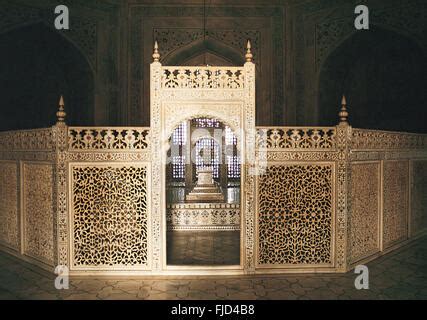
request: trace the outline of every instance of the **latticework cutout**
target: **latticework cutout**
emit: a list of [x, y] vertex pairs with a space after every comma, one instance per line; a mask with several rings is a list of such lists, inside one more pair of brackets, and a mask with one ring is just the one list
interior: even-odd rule
[[332, 259], [331, 249], [332, 241], [332, 212], [333, 208], [332, 165], [289, 165], [279, 164], [268, 166], [265, 173], [259, 177], [258, 187], [259, 215], [259, 263], [276, 265], [289, 264], [330, 264]]
[[147, 198], [149, 194], [147, 188], [147, 168], [131, 166], [110, 167], [102, 166], [89, 166], [85, 167], [75, 166], [72, 170], [73, 180], [72, 184], [73, 194], [72, 204], [73, 210], [73, 237], [74, 255], [73, 260], [75, 266], [131, 266], [147, 264], [147, 221], [148, 215]]

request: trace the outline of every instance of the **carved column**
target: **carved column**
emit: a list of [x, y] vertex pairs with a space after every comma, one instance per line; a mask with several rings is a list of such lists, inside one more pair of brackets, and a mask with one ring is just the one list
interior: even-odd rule
[[250, 44], [248, 41], [248, 51], [246, 54], [246, 58], [247, 62], [244, 65], [245, 92], [244, 95], [244, 108], [245, 112], [244, 117], [246, 118], [244, 122], [246, 125], [243, 129], [244, 139], [246, 146], [246, 152], [244, 161], [242, 164], [242, 173], [245, 173], [245, 179], [241, 189], [245, 194], [245, 201], [242, 212], [245, 216], [245, 237], [246, 241], [245, 246], [245, 256], [244, 267], [247, 273], [253, 273], [255, 270], [255, 242], [254, 240], [255, 234], [255, 176], [256, 172], [255, 167], [255, 137], [256, 133], [255, 126], [255, 66], [251, 61], [252, 55], [250, 52]]
[[67, 178], [68, 174], [67, 165], [67, 158], [68, 140], [67, 138], [68, 128], [65, 122], [65, 118], [66, 114], [64, 110], [64, 104], [62, 95], [59, 104], [59, 110], [57, 113], [57, 121], [56, 125], [52, 127], [53, 138], [55, 146], [54, 169], [55, 184], [54, 189], [54, 209], [56, 213], [54, 220], [56, 235], [56, 240], [55, 247], [57, 254], [54, 262], [57, 265], [64, 265], [69, 267], [69, 249], [70, 245], [68, 241], [69, 237], [68, 238], [69, 223], [67, 205]]
[[337, 127], [337, 146], [338, 154], [336, 182], [336, 192], [337, 196], [336, 205], [336, 211], [335, 256], [337, 271], [346, 272], [348, 267], [348, 254], [349, 256], [348, 243], [349, 220], [351, 209], [351, 196], [349, 193], [351, 189], [350, 150], [351, 145], [352, 129], [347, 120], [348, 116], [345, 97], [343, 95], [342, 103], [342, 107], [339, 113], [340, 121]]
[[167, 248], [161, 248], [162, 237], [161, 232], [161, 216], [163, 211], [162, 209], [164, 205], [162, 196], [163, 192], [164, 170], [162, 161], [162, 157], [164, 138], [161, 128], [160, 92], [161, 86], [161, 80], [162, 66], [159, 60], [160, 57], [157, 51], [157, 41], [155, 47], [155, 53], [153, 54], [154, 62], [150, 64], [151, 83], [150, 81], [151, 107], [151, 123], [152, 151], [152, 183], [151, 216], [152, 226], [151, 239], [149, 239], [149, 244], [151, 244], [152, 252], [152, 263], [151, 263], [153, 271], [161, 271], [162, 265], [161, 252]]

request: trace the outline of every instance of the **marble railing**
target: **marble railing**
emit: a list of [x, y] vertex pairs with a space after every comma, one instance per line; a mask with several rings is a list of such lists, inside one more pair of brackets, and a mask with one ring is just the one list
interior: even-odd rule
[[[256, 147], [256, 170], [244, 174], [255, 174], [254, 230], [244, 232], [253, 232], [255, 251], [254, 264], [256, 273], [281, 272], [343, 272], [357, 264], [366, 262], [390, 251], [425, 233], [427, 229], [426, 179], [427, 175], [427, 135], [360, 129], [342, 123], [334, 127], [257, 127], [255, 139]], [[62, 122], [51, 128], [4, 132], [0, 133], [0, 244], [3, 249], [49, 270], [56, 265], [67, 265], [74, 274], [121, 272], [151, 273], [151, 248], [153, 241], [163, 241], [163, 228], [155, 229], [151, 222], [152, 201], [164, 201], [151, 197], [152, 170], [151, 129], [146, 127], [68, 127]], [[241, 230], [248, 216], [239, 212], [248, 208], [242, 205], [226, 212], [218, 211], [214, 222], [205, 217], [190, 228], [197, 229], [198, 225], [217, 224], [225, 230]], [[174, 220], [175, 230], [181, 229], [187, 213], [179, 208], [169, 208], [168, 215], [164, 219], [172, 221], [171, 209], [180, 209], [180, 220]], [[168, 274], [168, 270], [160, 270], [155, 274]]]

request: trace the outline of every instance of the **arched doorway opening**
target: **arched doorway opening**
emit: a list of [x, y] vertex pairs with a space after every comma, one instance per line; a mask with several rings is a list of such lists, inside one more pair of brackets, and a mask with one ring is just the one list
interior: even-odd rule
[[423, 107], [427, 98], [425, 87], [427, 80], [427, 66], [425, 54], [415, 41], [396, 32], [383, 29], [377, 26], [372, 26], [369, 32], [357, 32], [347, 39], [335, 50], [331, 53], [321, 68], [319, 83], [319, 125], [326, 126], [336, 123], [337, 119], [337, 105], [339, 105], [340, 97], [337, 92], [346, 94], [349, 103], [350, 123], [355, 127], [388, 130], [418, 132], [426, 132], [425, 124], [427, 120], [427, 109]]
[[231, 128], [218, 119], [203, 117], [196, 117], [182, 122], [173, 132], [169, 139], [169, 148], [167, 153], [166, 176], [166, 183], [167, 265], [210, 265], [215, 266], [240, 264], [240, 231], [241, 227], [240, 208], [241, 165], [239, 145], [237, 137]]

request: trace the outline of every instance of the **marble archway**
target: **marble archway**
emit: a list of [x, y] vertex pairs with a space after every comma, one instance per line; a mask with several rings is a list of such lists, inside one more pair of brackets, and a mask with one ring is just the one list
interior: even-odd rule
[[[152, 161], [152, 195], [151, 199], [152, 217], [152, 266], [154, 270], [170, 270], [166, 263], [166, 238], [165, 203], [166, 199], [165, 158], [170, 133], [183, 120], [194, 117], [213, 117], [225, 122], [231, 127], [240, 141], [242, 168], [241, 184], [245, 186], [245, 192], [241, 193], [242, 216], [241, 249], [240, 265], [231, 267], [237, 270], [245, 269], [249, 272], [254, 269], [255, 264], [254, 247], [254, 185], [255, 181], [253, 173], [255, 154], [255, 66], [251, 61], [252, 56], [249, 48], [246, 57], [247, 61], [243, 67], [173, 67], [163, 66], [159, 61], [160, 56], [156, 47], [153, 55], [154, 61], [151, 65], [151, 121]], [[188, 268], [183, 267], [182, 272], [188, 272]], [[209, 267], [221, 270], [225, 267]], [[207, 268], [199, 268], [202, 273]]]

